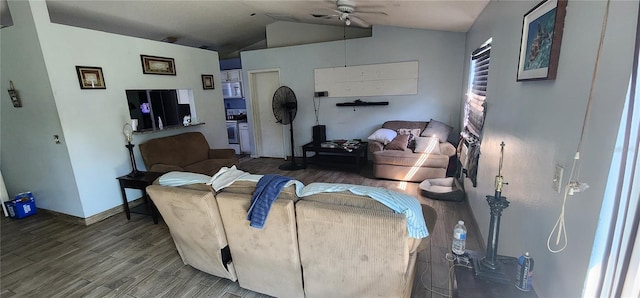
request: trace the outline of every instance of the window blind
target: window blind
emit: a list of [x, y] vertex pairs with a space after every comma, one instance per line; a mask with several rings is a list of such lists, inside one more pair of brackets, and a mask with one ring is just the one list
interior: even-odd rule
[[464, 119], [463, 128], [461, 135], [463, 139], [461, 143], [467, 148], [467, 160], [461, 161], [462, 165], [463, 171], [471, 181], [474, 187], [476, 187], [477, 179], [478, 162], [480, 154], [480, 145], [486, 112], [486, 96], [490, 59], [491, 42], [488, 43], [477, 49], [471, 54], [470, 75], [469, 85], [464, 110]]
[[463, 126], [464, 128], [462, 133], [464, 138], [469, 142], [477, 142], [481, 139], [486, 111], [486, 94], [489, 68], [491, 44], [487, 44], [473, 52], [471, 56], [471, 77], [465, 105], [465, 114]]

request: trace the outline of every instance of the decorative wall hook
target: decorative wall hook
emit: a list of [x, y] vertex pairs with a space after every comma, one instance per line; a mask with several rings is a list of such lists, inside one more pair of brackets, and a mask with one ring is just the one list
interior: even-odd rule
[[16, 90], [12, 81], [10, 81], [10, 87], [8, 90], [8, 92], [12, 101], [13, 105], [15, 108], [19, 108], [22, 107], [22, 103], [19, 97], [17, 90]]

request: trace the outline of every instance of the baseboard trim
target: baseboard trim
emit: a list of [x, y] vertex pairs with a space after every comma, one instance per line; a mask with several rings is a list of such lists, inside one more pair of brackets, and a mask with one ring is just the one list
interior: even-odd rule
[[[106, 219], [112, 216], [123, 213], [125, 208], [121, 205], [109, 209], [94, 215], [87, 218], [83, 218], [50, 210], [46, 209], [38, 209], [38, 212], [43, 212], [51, 214], [63, 221], [79, 225], [88, 226]], [[130, 209], [144, 203], [143, 197], [136, 199], [129, 202], [129, 207]]]

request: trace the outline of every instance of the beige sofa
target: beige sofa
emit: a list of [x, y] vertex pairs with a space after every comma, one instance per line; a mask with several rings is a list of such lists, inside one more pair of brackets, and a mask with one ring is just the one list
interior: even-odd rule
[[[429, 179], [445, 177], [449, 163], [450, 157], [456, 155], [456, 149], [451, 143], [444, 141], [439, 143], [439, 153], [414, 153], [412, 149], [398, 150], [387, 150], [385, 144], [377, 141], [369, 140], [369, 150], [373, 163], [373, 171], [374, 177], [379, 178], [404, 181], [419, 182]], [[430, 122], [412, 121], [387, 121], [381, 127], [396, 131], [400, 129], [419, 129], [422, 133]]]
[[[274, 202], [263, 230], [250, 227], [246, 217], [256, 182], [237, 181], [213, 196], [211, 191], [201, 186], [199, 190], [154, 185], [148, 186], [147, 191], [168, 225], [177, 248], [184, 262], [196, 268], [215, 275], [233, 280], [237, 277], [240, 287], [276, 297], [410, 297], [414, 281], [417, 252], [426, 245], [429, 238], [417, 239], [408, 237], [406, 220], [403, 214], [398, 214], [374, 200], [347, 192], [318, 194], [299, 199], [293, 186], [286, 187]], [[435, 222], [435, 210], [423, 205], [427, 226], [431, 232]], [[189, 213], [176, 206], [183, 205], [182, 200], [190, 201], [195, 212]], [[223, 250], [227, 243], [232, 259], [223, 261]], [[218, 239], [211, 242], [211, 236]]]
[[221, 167], [230, 167], [238, 164], [238, 160], [233, 149], [210, 149], [207, 141], [202, 133], [198, 132], [190, 132], [159, 138], [149, 140], [144, 143], [140, 144], [140, 151], [147, 170], [147, 171], [164, 173], [172, 171], [183, 171], [203, 174], [213, 176]]

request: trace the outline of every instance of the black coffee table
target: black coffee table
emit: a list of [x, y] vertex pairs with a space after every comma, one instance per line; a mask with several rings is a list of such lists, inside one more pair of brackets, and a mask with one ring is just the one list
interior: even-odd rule
[[[321, 165], [334, 165], [338, 166], [347, 165], [354, 165], [356, 171], [359, 171], [363, 165], [368, 161], [368, 142], [360, 142], [359, 145], [347, 148], [340, 146], [336, 148], [328, 148], [316, 145], [312, 142], [302, 146], [303, 152], [303, 167], [306, 168], [309, 163]], [[312, 157], [307, 157], [307, 152], [313, 152], [316, 154]]]

